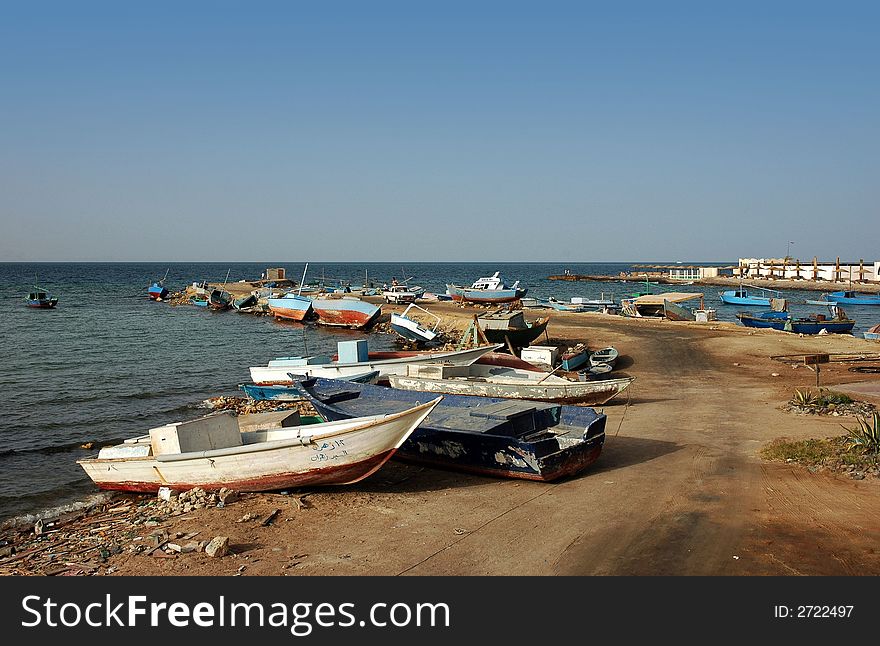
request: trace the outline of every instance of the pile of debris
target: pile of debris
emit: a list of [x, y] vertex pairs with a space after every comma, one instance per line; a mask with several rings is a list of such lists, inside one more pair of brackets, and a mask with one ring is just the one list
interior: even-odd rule
[[238, 415], [289, 410], [295, 410], [306, 417], [318, 414], [307, 401], [252, 400], [246, 397], [218, 396], [203, 401], [205, 407], [215, 410], [228, 410]]
[[198, 532], [176, 532], [171, 534], [161, 529], [161, 524], [171, 518], [201, 509], [222, 508], [238, 500], [239, 492], [224, 488], [212, 493], [199, 488], [178, 493], [162, 487], [158, 496], [147, 494], [116, 494], [90, 507], [63, 514], [53, 519], [41, 518], [33, 524], [8, 524], [0, 530], [0, 575], [89, 575], [110, 574], [115, 570], [106, 563], [110, 557], [125, 552], [159, 557], [190, 552], [202, 552], [218, 557], [229, 553], [229, 539], [221, 536], [197, 541]]

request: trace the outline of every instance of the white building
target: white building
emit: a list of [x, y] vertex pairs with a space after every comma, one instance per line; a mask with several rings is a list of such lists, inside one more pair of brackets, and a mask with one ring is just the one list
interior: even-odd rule
[[836, 260], [832, 262], [814, 260], [805, 262], [790, 258], [740, 258], [737, 273], [744, 278], [765, 277], [763, 278], [820, 280], [834, 282], [877, 282], [880, 278], [880, 261], [868, 262], [861, 260], [857, 262]]

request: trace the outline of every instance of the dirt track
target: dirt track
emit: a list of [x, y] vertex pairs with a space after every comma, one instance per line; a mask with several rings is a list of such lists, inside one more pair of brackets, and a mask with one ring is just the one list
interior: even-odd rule
[[[771, 439], [782, 436], [806, 438], [841, 434], [841, 419], [796, 415], [779, 409], [797, 387], [814, 385], [816, 376], [803, 366], [797, 368], [769, 359], [770, 355], [803, 352], [878, 352], [880, 345], [850, 337], [804, 337], [773, 331], [750, 332], [732, 324], [689, 324], [555, 313], [548, 328], [552, 340], [586, 340], [592, 348], [613, 344], [621, 351], [620, 370], [637, 377], [632, 387], [604, 408], [608, 416], [606, 445], [600, 459], [579, 477], [554, 484], [484, 478], [390, 462], [374, 476], [355, 486], [313, 491], [304, 510], [289, 496], [274, 494], [251, 495], [225, 508], [198, 511], [161, 523], [166, 532], [200, 532], [200, 536], [229, 535], [236, 555], [215, 560], [198, 553], [159, 558], [124, 553], [110, 558], [116, 574], [416, 575], [622, 575], [787, 575], [880, 574], [876, 537], [880, 534], [880, 482], [812, 473], [802, 467], [762, 462], [757, 453]], [[878, 377], [847, 372], [847, 364], [831, 364], [822, 370], [823, 385]], [[247, 512], [264, 516], [275, 509], [282, 510], [274, 524], [264, 528], [254, 521], [235, 522]], [[470, 312], [450, 306], [430, 308], [465, 321]]]

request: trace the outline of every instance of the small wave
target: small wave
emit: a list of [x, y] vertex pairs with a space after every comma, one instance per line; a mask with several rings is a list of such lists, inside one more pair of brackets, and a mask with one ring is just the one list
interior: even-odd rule
[[98, 492], [100, 493], [91, 494], [83, 499], [65, 503], [47, 508], [37, 512], [18, 515], [4, 521], [0, 525], [0, 529], [6, 529], [30, 525], [34, 524], [38, 520], [43, 520], [56, 518], [66, 513], [90, 508], [96, 505], [103, 504], [109, 501], [114, 496], [114, 492]]
[[[24, 449], [8, 449], [0, 451], [0, 458], [14, 455], [33, 454], [40, 454], [49, 455], [59, 453], [69, 452], [77, 450], [88, 450], [92, 451], [96, 450], [102, 446], [117, 444], [123, 442], [125, 438], [110, 438], [98, 441], [92, 440], [83, 440], [63, 444], [33, 447]], [[85, 448], [85, 444], [92, 444], [94, 448]]]

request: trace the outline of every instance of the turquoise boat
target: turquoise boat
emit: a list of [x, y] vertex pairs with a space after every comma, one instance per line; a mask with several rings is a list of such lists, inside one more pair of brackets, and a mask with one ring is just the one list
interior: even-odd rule
[[839, 291], [823, 294], [822, 298], [831, 303], [850, 305], [880, 305], [880, 294], [871, 295], [863, 294], [853, 291]]

